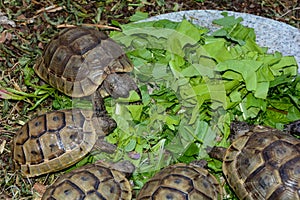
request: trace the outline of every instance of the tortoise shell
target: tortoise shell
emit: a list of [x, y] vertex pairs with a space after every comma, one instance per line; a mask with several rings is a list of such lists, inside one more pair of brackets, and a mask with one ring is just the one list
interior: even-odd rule
[[70, 166], [82, 159], [85, 155], [91, 151], [98, 138], [106, 135], [116, 127], [116, 124], [114, 120], [106, 116], [100, 117], [94, 117], [93, 111], [87, 110], [72, 109], [74, 110], [65, 110], [55, 111], [40, 115], [26, 123], [16, 134], [14, 137], [13, 146], [13, 159], [15, 163], [16, 169], [20, 169], [23, 175], [28, 177], [32, 177], [60, 170]]
[[229, 184], [233, 189], [239, 199], [255, 200], [262, 199], [300, 199], [300, 141], [292, 136], [276, 129], [274, 129], [262, 126], [254, 126], [246, 132], [238, 137], [230, 146], [225, 153], [223, 160], [223, 172]]
[[205, 199], [221, 199], [221, 189], [219, 184], [215, 177], [212, 175], [205, 169], [199, 166], [193, 164], [189, 164], [177, 163], [179, 164], [172, 165], [165, 168], [152, 177], [142, 188], [137, 196], [137, 200], [145, 200], [151, 199], [155, 200], [168, 199], [185, 200], [198, 199], [196, 200]]
[[75, 28], [67, 28], [54, 37], [46, 47], [42, 55], [38, 60], [34, 67], [34, 69], [38, 76], [53, 87], [69, 96], [78, 97], [88, 96], [94, 93], [106, 78], [108, 74], [113, 74], [116, 72], [128, 72], [133, 70], [133, 66], [120, 46], [106, 35], [102, 32], [90, 28], [82, 27]]
[[131, 190], [131, 186], [129, 182], [124, 175], [124, 174], [112, 168], [107, 164], [103, 162], [98, 162], [94, 164], [89, 164], [74, 170], [62, 176], [58, 179], [47, 189], [42, 198], [42, 200], [46, 200], [75, 199], [98, 199], [121, 200], [131, 200], [132, 195]]

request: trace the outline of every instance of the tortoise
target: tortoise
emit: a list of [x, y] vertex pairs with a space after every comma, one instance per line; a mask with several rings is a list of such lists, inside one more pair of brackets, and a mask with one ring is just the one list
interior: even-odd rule
[[23, 176], [30, 177], [38, 176], [44, 174], [61, 170], [70, 166], [82, 159], [85, 155], [91, 151], [98, 141], [101, 141], [104, 137], [106, 135], [116, 128], [116, 122], [108, 116], [96, 117], [94, 112], [91, 110], [73, 109], [48, 112], [38, 116], [25, 124], [16, 134], [13, 141], [13, 158], [16, 169], [20, 169]]
[[140, 91], [136, 84], [127, 73], [133, 70], [133, 66], [121, 47], [104, 33], [91, 28], [83, 27], [74, 27], [63, 29], [60, 33], [53, 37], [49, 44], [46, 47], [43, 53], [34, 66], [34, 70], [39, 77], [61, 92], [72, 97], [84, 97], [89, 96], [99, 91], [102, 97], [110, 95], [114, 98], [122, 97], [127, 98], [129, 95], [129, 91], [134, 90], [141, 96]]
[[236, 134], [236, 137], [232, 143], [227, 149], [219, 147], [213, 147], [209, 155], [212, 157], [223, 160], [222, 170], [228, 183], [234, 191], [239, 199], [255, 200], [264, 199], [300, 199], [300, 140], [285, 132], [269, 127], [257, 125], [250, 125], [244, 122], [235, 122], [231, 124], [231, 130], [233, 134]]
[[201, 165], [193, 163], [187, 164], [182, 163], [178, 163], [173, 165], [168, 166], [156, 174], [148, 181], [145, 184], [140, 191], [137, 197], [137, 200], [167, 200], [171, 199], [182, 200], [192, 200], [210, 199], [214, 200], [221, 199], [221, 189], [219, 184], [215, 177], [211, 174]]
[[[113, 164], [100, 161], [96, 162], [96, 163], [83, 166], [63, 175], [56, 180], [50, 187], [48, 187], [43, 195], [42, 200], [49, 200], [72, 199], [99, 199], [122, 200], [131, 200], [132, 194], [131, 186], [125, 175], [121, 169], [117, 166]], [[129, 173], [133, 173], [134, 167], [131, 163], [124, 161], [120, 166], [127, 165], [130, 171], [125, 170]]]

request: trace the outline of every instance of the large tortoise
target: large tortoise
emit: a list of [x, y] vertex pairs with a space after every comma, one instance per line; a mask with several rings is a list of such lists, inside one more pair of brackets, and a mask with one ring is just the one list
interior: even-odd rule
[[[132, 196], [131, 186], [129, 182], [125, 176], [124, 171], [127, 173], [132, 173], [135, 167], [130, 163], [125, 161], [121, 164], [107, 163], [98, 161], [94, 164], [89, 164], [74, 170], [59, 177], [46, 191], [43, 195], [42, 200], [50, 200], [73, 199], [98, 199], [121, 200], [131, 200]], [[127, 169], [122, 169], [124, 165]], [[120, 170], [120, 166], [122, 167]]]
[[234, 134], [238, 134], [236, 139], [232, 143], [228, 149], [226, 149], [219, 147], [213, 147], [210, 156], [223, 160], [223, 172], [229, 184], [235, 192], [238, 198], [250, 200], [276, 199], [295, 200], [300, 199], [300, 141], [291, 135], [279, 130], [262, 126], [251, 126], [243, 122], [236, 122], [231, 125], [233, 135]]
[[221, 189], [219, 184], [215, 177], [212, 175], [201, 165], [193, 163], [187, 164], [179, 163], [177, 164], [168, 166], [156, 174], [147, 182], [145, 184], [140, 191], [137, 197], [137, 200], [190, 200], [201, 200], [203, 199], [210, 200], [208, 199], [215, 200], [221, 199]]
[[20, 169], [23, 175], [28, 177], [32, 177], [60, 170], [70, 166], [82, 159], [86, 154], [90, 152], [97, 142], [101, 140], [117, 126], [114, 120], [106, 116], [96, 117], [94, 112], [90, 110], [71, 109], [73, 110], [66, 110], [54, 111], [40, 115], [26, 123], [15, 135], [13, 143], [13, 159], [15, 163], [16, 169]]
[[75, 28], [67, 28], [62, 31], [52, 39], [45, 49], [42, 56], [38, 60], [34, 67], [34, 69], [38, 76], [55, 88], [67, 95], [73, 97], [82, 97], [92, 95], [98, 90], [103, 97], [109, 95], [115, 98], [122, 97], [129, 97], [129, 90], [134, 90], [141, 96], [140, 91], [135, 82], [125, 73], [133, 70], [133, 66], [121, 47], [104, 33], [91, 28], [83, 27], [77, 27]]

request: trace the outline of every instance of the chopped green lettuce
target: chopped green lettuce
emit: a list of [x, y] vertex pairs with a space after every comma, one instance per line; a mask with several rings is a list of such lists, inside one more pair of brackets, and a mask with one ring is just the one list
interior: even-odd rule
[[283, 56], [278, 52], [269, 55], [266, 47], [261, 47], [256, 43], [254, 30], [240, 24], [241, 18], [235, 18], [224, 14], [224, 18], [213, 21], [223, 27], [209, 35], [207, 29], [193, 24], [185, 19], [180, 22], [174, 22], [166, 20], [126, 24], [121, 26], [123, 32], [113, 32], [110, 36], [124, 47], [135, 68], [132, 74], [141, 90], [143, 95], [142, 104], [133, 105], [121, 100], [105, 99], [109, 111], [118, 124], [117, 129], [105, 139], [118, 146], [119, 152], [116, 156], [116, 160], [127, 157], [130, 151], [140, 156], [132, 160], [137, 167], [135, 181], [140, 183], [147, 180], [138, 177], [149, 177], [159, 169], [174, 162], [189, 162], [196, 159], [204, 158], [209, 161], [210, 169], [220, 170], [220, 164], [208, 157], [205, 149], [216, 145], [227, 147], [229, 143], [228, 138], [230, 134], [229, 124], [234, 120], [239, 120], [257, 124], [266, 125], [282, 129], [285, 124], [300, 118], [300, 109], [299, 105], [300, 87], [297, 71], [298, 66], [294, 58], [290, 56]]

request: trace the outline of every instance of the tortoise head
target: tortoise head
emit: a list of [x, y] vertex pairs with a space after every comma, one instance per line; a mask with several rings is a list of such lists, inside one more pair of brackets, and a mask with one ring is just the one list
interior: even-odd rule
[[299, 136], [300, 134], [300, 120], [296, 120], [298, 121], [295, 121], [291, 123], [284, 126], [284, 131], [285, 131], [291, 134]]
[[230, 125], [230, 129], [231, 133], [230, 136], [233, 137], [229, 139], [232, 140], [232, 141], [242, 135], [243, 135], [253, 129], [253, 125], [248, 124], [247, 122], [239, 121], [233, 121]]
[[124, 73], [112, 73], [107, 76], [103, 83], [103, 88], [108, 94], [114, 98], [118, 98], [120, 97], [125, 98], [129, 97], [129, 93], [131, 90], [135, 90], [139, 95], [141, 98], [141, 93], [136, 84], [131, 78], [128, 74]]

